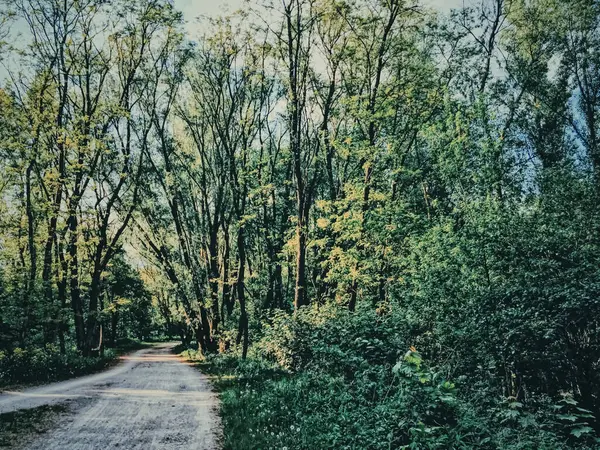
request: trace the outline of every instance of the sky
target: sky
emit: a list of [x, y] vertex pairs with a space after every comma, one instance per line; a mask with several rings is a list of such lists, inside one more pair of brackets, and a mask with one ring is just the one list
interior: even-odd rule
[[[174, 0], [175, 7], [182, 12], [186, 23], [186, 28], [191, 38], [196, 37], [202, 33], [202, 25], [198, 23], [197, 18], [203, 16], [213, 17], [225, 13], [231, 13], [239, 9], [244, 8], [244, 0]], [[465, 0], [421, 0], [424, 5], [437, 9], [442, 12], [447, 13], [450, 9], [460, 7]], [[28, 33], [26, 24], [22, 22], [14, 25], [11, 29], [13, 34], [20, 34], [19, 40], [24, 43], [27, 38]], [[2, 85], [8, 74], [5, 65], [0, 63], [0, 85]], [[5, 60], [4, 64], [10, 64], [10, 62]]]
[[[215, 16], [221, 13], [230, 13], [244, 7], [244, 0], [173, 0], [177, 9], [183, 12], [187, 25], [187, 30], [193, 35], [199, 34], [198, 26], [195, 22], [195, 18], [202, 16]], [[423, 0], [422, 3], [426, 6], [434, 8], [446, 13], [450, 11], [450, 9], [462, 6], [464, 0]]]
[[[183, 12], [186, 18], [196, 17], [200, 15], [215, 15], [220, 12], [227, 11], [231, 12], [243, 7], [243, 0], [175, 0], [174, 2], [176, 7]], [[422, 2], [427, 5], [443, 11], [447, 11], [451, 9], [462, 5], [463, 0], [426, 0]]]

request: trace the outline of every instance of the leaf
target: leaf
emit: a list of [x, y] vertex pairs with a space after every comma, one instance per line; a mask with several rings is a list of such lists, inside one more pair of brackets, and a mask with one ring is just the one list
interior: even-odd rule
[[592, 428], [588, 426], [584, 426], [572, 430], [570, 434], [578, 438], [585, 434], [589, 434], [593, 432]]
[[566, 420], [568, 421], [575, 422], [578, 418], [577, 416], [570, 414], [561, 414], [557, 416], [557, 417], [562, 420]]
[[563, 402], [572, 405], [577, 405], [578, 403], [573, 398], [569, 397], [565, 397], [562, 401]]

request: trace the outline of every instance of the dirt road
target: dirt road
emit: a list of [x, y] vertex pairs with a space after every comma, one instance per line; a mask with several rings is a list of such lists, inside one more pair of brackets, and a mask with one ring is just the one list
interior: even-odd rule
[[213, 450], [218, 448], [220, 424], [217, 414], [217, 400], [205, 377], [187, 363], [171, 353], [172, 344], [162, 344], [149, 349], [143, 350], [124, 358], [124, 363], [109, 371], [99, 374], [19, 392], [5, 392], [0, 395], [0, 414], [43, 405], [70, 402], [73, 413], [62, 418], [56, 427], [28, 445], [26, 449], [45, 450], [139, 449], [163, 449], [167, 450], [186, 449]]

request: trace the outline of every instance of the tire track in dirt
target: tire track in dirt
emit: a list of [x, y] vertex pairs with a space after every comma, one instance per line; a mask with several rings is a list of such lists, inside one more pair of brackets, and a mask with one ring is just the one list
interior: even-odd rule
[[220, 421], [217, 413], [218, 401], [206, 377], [176, 355], [171, 354], [172, 344], [162, 344], [149, 349], [140, 351], [124, 358], [124, 364], [104, 373], [15, 393], [8, 392], [0, 395], [0, 413], [35, 407], [45, 404], [69, 402], [73, 413], [62, 418], [55, 427], [24, 448], [33, 450], [87, 450], [120, 448], [125, 449], [163, 449], [167, 450], [190, 449], [214, 450], [219, 448], [220, 432]]

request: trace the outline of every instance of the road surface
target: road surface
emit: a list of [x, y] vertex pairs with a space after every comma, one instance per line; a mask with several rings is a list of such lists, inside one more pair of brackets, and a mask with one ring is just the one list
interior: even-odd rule
[[172, 344], [163, 344], [123, 357], [123, 363], [109, 371], [98, 374], [18, 392], [3, 392], [0, 396], [0, 414], [44, 405], [69, 402], [74, 413], [63, 417], [54, 428], [27, 445], [26, 449], [37, 450], [158, 449], [172, 450], [185, 449], [214, 450], [219, 448], [220, 425], [217, 413], [217, 399], [206, 378], [192, 366], [171, 352]]

